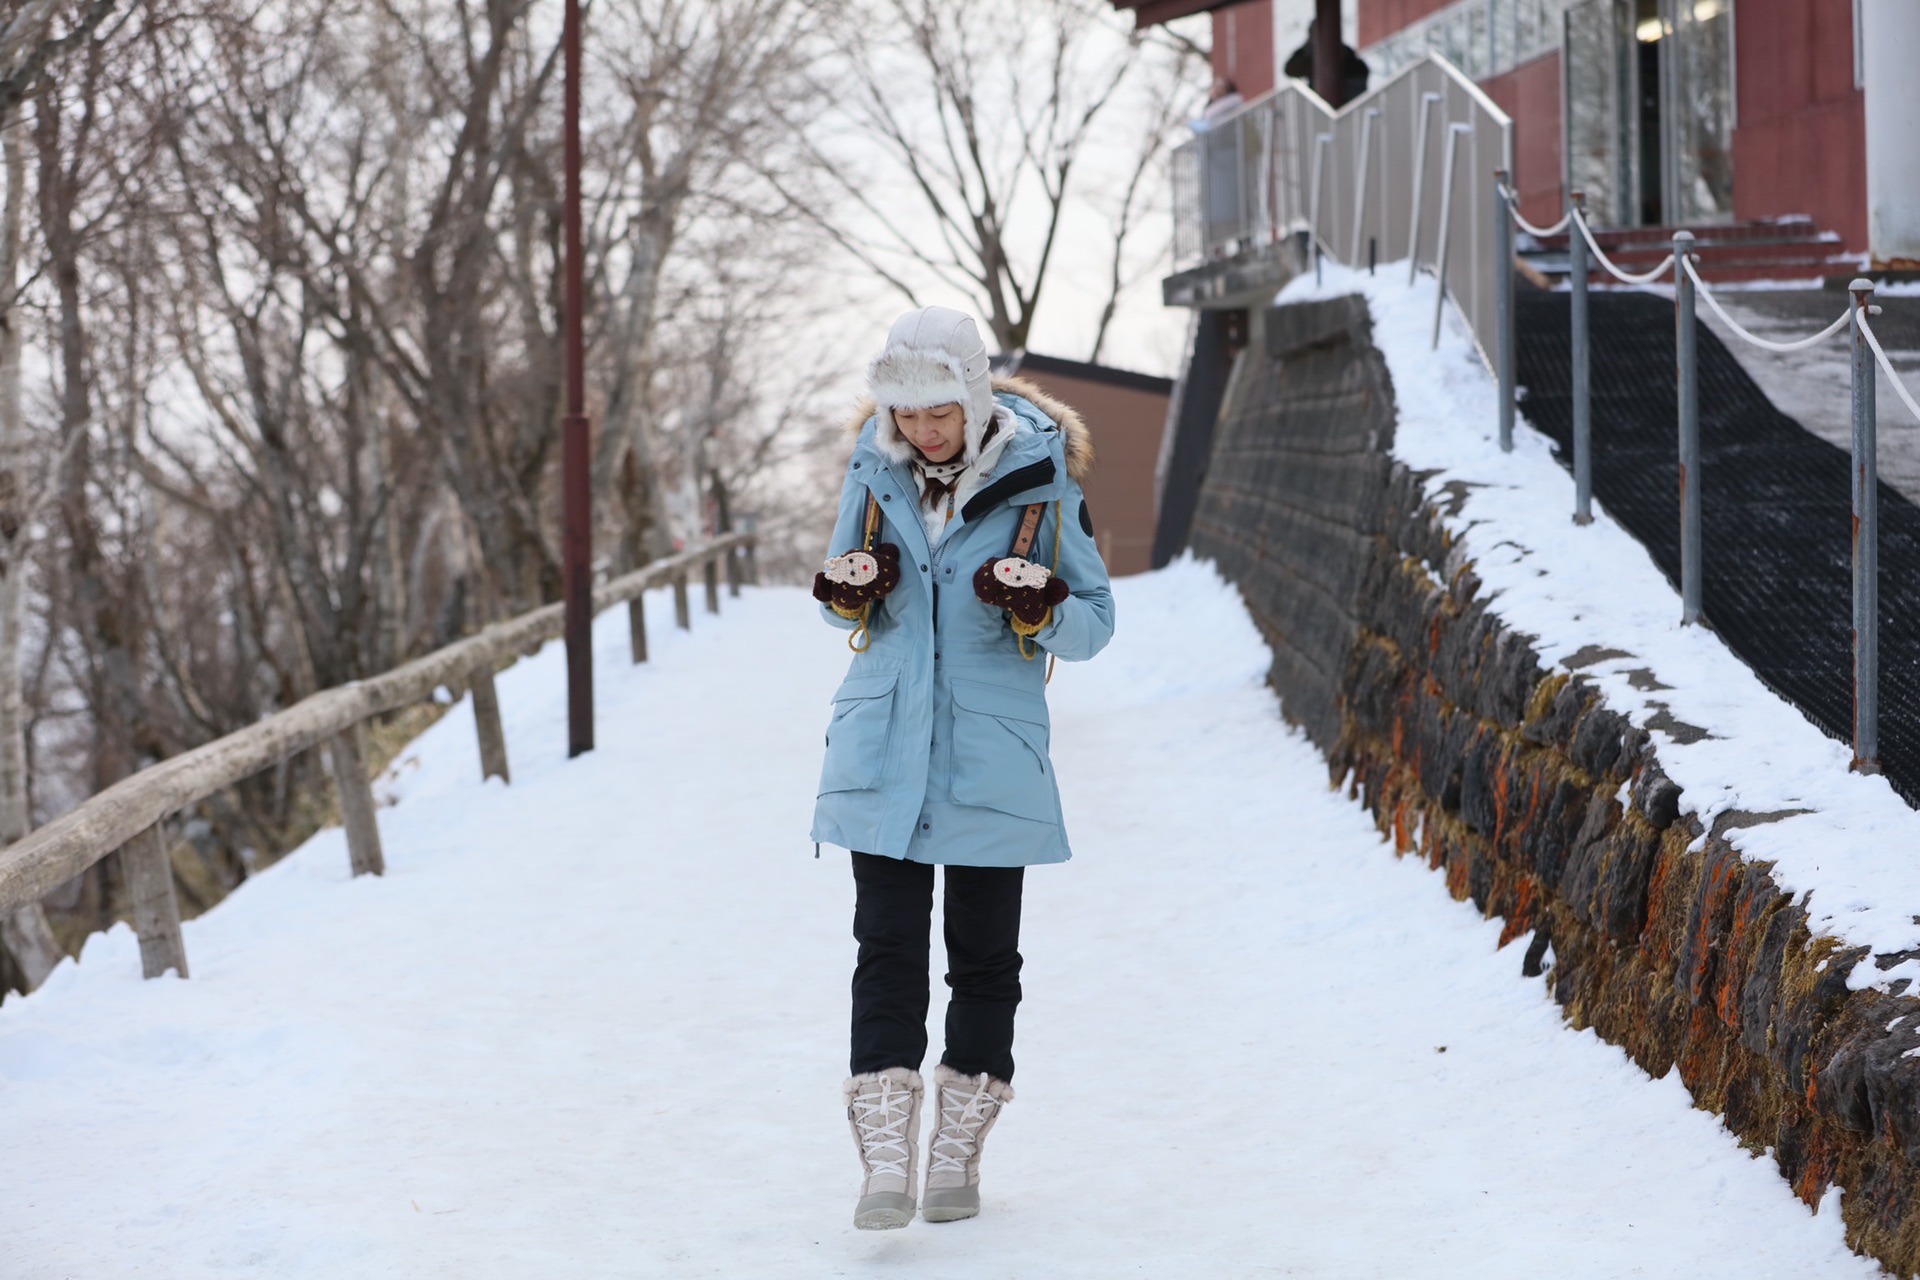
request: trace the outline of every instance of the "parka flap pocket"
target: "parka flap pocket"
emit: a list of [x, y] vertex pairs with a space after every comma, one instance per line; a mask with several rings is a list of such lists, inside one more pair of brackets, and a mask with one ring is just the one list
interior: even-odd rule
[[894, 695], [899, 674], [897, 669], [849, 676], [835, 692], [819, 793], [876, 789], [885, 770], [893, 717]]
[[836, 703], [846, 701], [879, 697], [891, 692], [896, 686], [899, 672], [894, 670], [848, 676], [834, 693], [832, 701]]
[[1050, 724], [1047, 705], [1043, 696], [1003, 686], [957, 678], [950, 681], [953, 702], [967, 710], [1042, 726]]
[[1049, 735], [1044, 697], [1008, 687], [955, 678], [949, 683], [954, 704], [951, 794], [956, 803], [991, 808], [1035, 821], [1057, 822], [1057, 800], [1048, 759]]

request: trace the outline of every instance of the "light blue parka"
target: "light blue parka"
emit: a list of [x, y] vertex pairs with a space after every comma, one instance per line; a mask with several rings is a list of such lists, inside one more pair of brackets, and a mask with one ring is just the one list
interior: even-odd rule
[[[1049, 749], [1049, 717], [1044, 693], [1048, 653], [1070, 662], [1092, 658], [1109, 642], [1114, 626], [1109, 577], [1096, 548], [1080, 482], [1093, 458], [1088, 431], [1075, 413], [1022, 381], [996, 378], [994, 395], [1031, 429], [1017, 434], [982, 478], [985, 482], [930, 547], [907, 464], [891, 464], [875, 444], [876, 418], [866, 416], [849, 462], [829, 555], [855, 548], [862, 539], [869, 492], [878, 498], [884, 524], [880, 539], [900, 548], [902, 581], [874, 611], [870, 647], [855, 657], [835, 696], [811, 839], [851, 850], [926, 863], [1005, 867], [1064, 861], [1070, 856]], [[1048, 504], [1029, 559], [1051, 567], [1057, 526], [1060, 532], [1058, 569], [1072, 591], [1037, 636], [1037, 657], [1024, 659], [1004, 613], [977, 600], [971, 579], [983, 562], [1007, 555], [1025, 506]], [[856, 625], [821, 606], [826, 620], [849, 631]]]

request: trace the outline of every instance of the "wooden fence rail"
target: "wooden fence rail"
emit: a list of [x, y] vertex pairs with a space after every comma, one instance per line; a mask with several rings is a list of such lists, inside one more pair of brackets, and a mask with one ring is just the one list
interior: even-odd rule
[[[298, 753], [325, 744], [336, 784], [354, 874], [380, 874], [384, 867], [371, 788], [360, 744], [360, 725], [377, 715], [429, 699], [437, 689], [472, 691], [483, 776], [509, 778], [506, 746], [494, 684], [494, 673], [564, 633], [564, 605], [557, 603], [512, 618], [378, 676], [327, 689], [248, 727], [150, 767], [103, 791], [0, 852], [0, 913], [39, 899], [117, 850], [122, 851], [146, 976], [155, 977], [172, 967], [183, 977], [188, 973], [162, 825], [172, 815]], [[717, 581], [723, 559], [730, 575], [739, 571], [736, 550], [750, 551], [755, 534], [732, 533], [601, 584], [593, 592], [594, 613], [628, 603], [634, 662], [645, 661], [646, 645], [640, 595], [651, 586], [673, 584], [678, 624], [689, 627], [685, 583], [695, 567], [707, 577], [709, 612], [718, 612]]]

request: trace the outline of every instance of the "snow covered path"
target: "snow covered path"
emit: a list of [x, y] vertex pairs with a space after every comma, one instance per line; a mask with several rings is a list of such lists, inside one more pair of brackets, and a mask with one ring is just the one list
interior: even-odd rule
[[552, 648], [501, 678], [515, 785], [482, 785], [464, 705], [409, 750], [382, 820], [390, 874], [351, 882], [341, 833], [328, 831], [185, 931], [194, 979], [141, 983], [132, 935], [120, 928], [0, 1018], [0, 1276], [41, 1277], [1196, 1277], [1866, 1277], [1878, 1269], [1844, 1251], [1837, 1211], [1808, 1215], [1766, 1161], [1751, 1158], [1670, 1079], [1651, 1083], [1615, 1048], [1565, 1029], [1539, 982], [1519, 979], [1520, 956], [1418, 862], [1395, 860], [1359, 809], [1328, 789], [1321, 759], [1278, 719], [1259, 636], [1210, 569], [1188, 565], [1116, 584], [1120, 638], [1093, 664], [1058, 668], [1054, 743], [1077, 859], [1029, 873], [1018, 1099], [994, 1133], [980, 1219], [862, 1234], [848, 1226], [856, 1168], [840, 1105], [852, 897], [844, 853], [805, 844], [822, 731], [847, 652], [802, 590], [756, 589], [684, 637], [653, 598], [654, 663], [629, 669], [617, 615], [599, 633], [599, 751], [565, 764], [560, 654]]

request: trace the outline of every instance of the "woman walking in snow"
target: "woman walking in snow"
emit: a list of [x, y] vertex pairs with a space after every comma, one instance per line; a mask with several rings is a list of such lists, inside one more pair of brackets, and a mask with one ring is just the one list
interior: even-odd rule
[[[866, 1230], [906, 1226], [918, 1207], [929, 1222], [977, 1215], [981, 1144], [1013, 1092], [1012, 1030], [1020, 995], [1018, 937], [1024, 867], [1070, 857], [1051, 760], [1045, 685], [1053, 657], [1084, 661], [1103, 649], [1114, 629], [1111, 594], [1079, 482], [1093, 461], [1089, 434], [1077, 414], [1023, 381], [989, 378], [987, 353], [970, 316], [933, 306], [900, 317], [868, 371], [872, 401], [860, 411], [826, 570], [814, 582], [825, 618], [849, 631], [856, 656], [835, 697], [811, 838], [851, 850], [856, 893], [851, 1062], [844, 1095], [864, 1174], [854, 1224]], [[915, 1199], [929, 985], [930, 919], [936, 865], [944, 867], [944, 929], [950, 989], [943, 1054], [936, 1068], [924, 1201]]]

